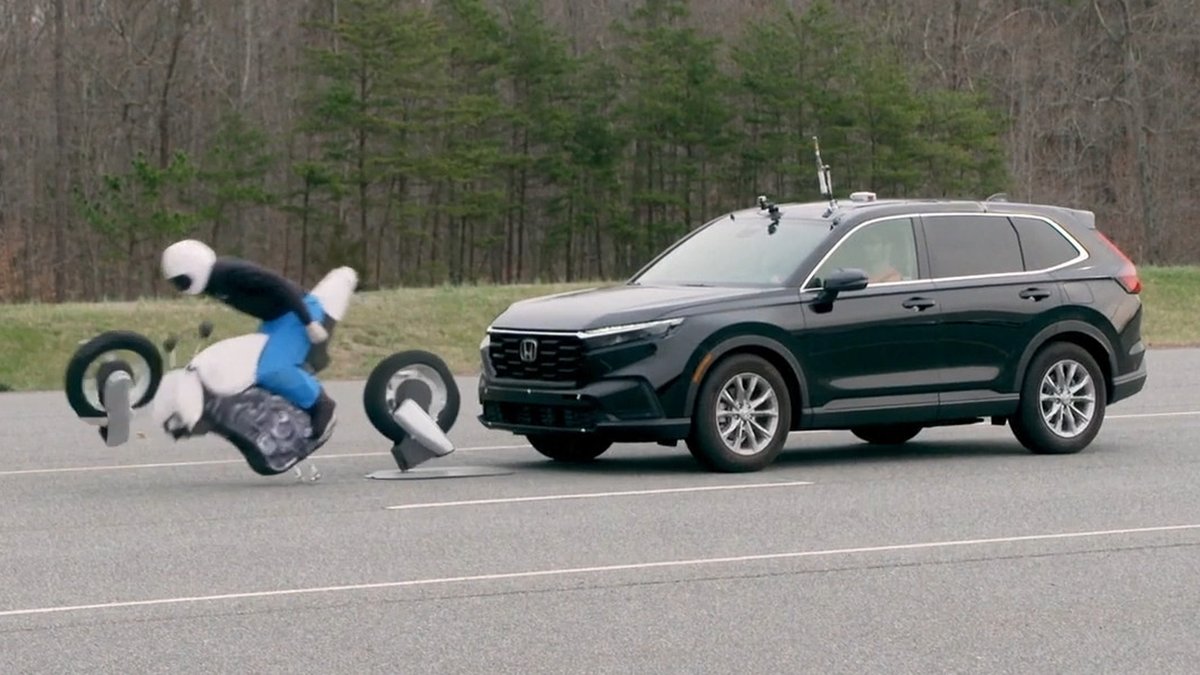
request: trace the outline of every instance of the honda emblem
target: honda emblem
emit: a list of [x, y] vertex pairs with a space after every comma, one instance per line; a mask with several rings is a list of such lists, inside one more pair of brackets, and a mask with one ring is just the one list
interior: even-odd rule
[[536, 339], [531, 338], [527, 338], [520, 341], [519, 351], [520, 357], [523, 362], [532, 362], [537, 359], [538, 351], [538, 343]]

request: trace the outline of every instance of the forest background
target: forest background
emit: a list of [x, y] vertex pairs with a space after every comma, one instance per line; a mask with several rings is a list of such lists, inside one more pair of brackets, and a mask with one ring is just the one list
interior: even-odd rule
[[366, 289], [447, 284], [547, 282], [621, 278], [679, 236], [726, 210], [753, 206], [759, 193], [778, 201], [818, 198], [812, 137], [817, 134], [838, 195], [861, 189], [892, 196], [984, 198], [993, 194], [1094, 210], [1100, 226], [1141, 265], [1185, 265], [1200, 261], [1200, 168], [1200, 14], [1185, 0], [432, 0], [0, 0], [0, 301], [86, 301], [151, 297], [167, 291], [157, 278], [156, 255], [167, 242], [190, 234], [211, 242], [220, 252], [255, 258], [309, 284], [335, 264], [355, 265]]

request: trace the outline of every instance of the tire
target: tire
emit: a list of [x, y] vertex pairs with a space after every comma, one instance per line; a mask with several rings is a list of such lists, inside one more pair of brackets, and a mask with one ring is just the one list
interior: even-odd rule
[[[1035, 454], [1072, 454], [1080, 452], [1089, 445], [1100, 431], [1106, 410], [1107, 390], [1102, 371], [1092, 356], [1083, 348], [1071, 343], [1060, 342], [1051, 344], [1038, 353], [1030, 364], [1023, 383], [1018, 412], [1009, 420], [1013, 434], [1022, 445]], [[1066, 420], [1052, 414], [1062, 408], [1048, 401], [1046, 415], [1040, 399], [1044, 389], [1049, 394], [1057, 393], [1057, 384], [1064, 376], [1070, 378], [1071, 385], [1081, 387], [1076, 395], [1089, 398], [1076, 398], [1074, 409], [1090, 414], [1083, 430], [1067, 429], [1067, 434], [1055, 430], [1055, 420], [1062, 422]]]
[[874, 445], [902, 445], [920, 433], [922, 429], [921, 425], [901, 424], [892, 424], [890, 425], [867, 426], [850, 429], [852, 433], [860, 439]]
[[579, 434], [539, 434], [527, 436], [529, 443], [541, 454], [553, 460], [566, 463], [582, 463], [594, 460], [608, 450], [612, 445], [612, 441], [599, 436]]
[[[407, 438], [408, 434], [395, 418], [394, 413], [404, 398], [413, 398], [421, 408], [431, 415], [443, 432], [448, 433], [456, 421], [461, 405], [460, 391], [452, 374], [443, 360], [435, 354], [421, 350], [409, 350], [392, 354], [381, 361], [369, 374], [363, 393], [363, 404], [367, 417], [377, 431], [394, 443], [399, 444]], [[388, 392], [395, 376], [404, 376], [394, 392]]]
[[[132, 408], [137, 409], [143, 407], [153, 400], [163, 377], [163, 359], [158, 347], [146, 337], [136, 332], [124, 331], [109, 331], [100, 334], [81, 345], [69, 359], [65, 373], [64, 389], [70, 407], [80, 418], [97, 418], [106, 416], [101, 400], [102, 392], [100, 385], [101, 379], [116, 370], [124, 370], [134, 379]], [[127, 360], [117, 359], [100, 363], [96, 375], [89, 376], [88, 372], [103, 355], [114, 352], [129, 352], [144, 362], [145, 368], [140, 378], [136, 368]], [[89, 391], [89, 387], [95, 387], [95, 391]]]
[[[705, 378], [698, 393], [691, 433], [686, 441], [688, 449], [696, 460], [707, 470], [728, 473], [758, 471], [771, 464], [781, 451], [788, 437], [791, 421], [791, 402], [786, 383], [776, 368], [761, 357], [740, 353], [718, 363]], [[774, 409], [775, 419], [767, 422], [768, 440], [752, 449], [735, 450], [723, 438], [717, 420], [718, 415], [729, 418], [737, 413], [721, 411], [721, 393], [728, 388], [736, 388], [739, 381], [753, 385], [751, 392], [755, 396], [770, 396], [759, 408], [767, 410]], [[747, 417], [735, 421], [730, 433], [744, 432], [749, 429]], [[741, 439], [741, 435], [735, 435], [733, 439]]]

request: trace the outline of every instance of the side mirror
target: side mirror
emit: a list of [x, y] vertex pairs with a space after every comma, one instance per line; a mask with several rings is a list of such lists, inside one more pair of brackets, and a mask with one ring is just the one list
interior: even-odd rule
[[831, 294], [835, 296], [841, 292], [861, 290], [867, 287], [869, 280], [868, 274], [863, 270], [856, 268], [839, 269], [824, 280], [822, 289], [824, 294]]
[[205, 320], [200, 324], [198, 332], [201, 339], [206, 339], [212, 334], [214, 327], [211, 321]]
[[861, 290], [867, 287], [869, 280], [869, 276], [864, 270], [856, 268], [843, 268], [832, 273], [822, 281], [818, 296], [814, 303], [814, 309], [819, 312], [826, 312], [830, 310], [834, 301], [841, 292]]
[[164, 351], [168, 354], [172, 353], [178, 345], [178, 337], [175, 335], [171, 335], [166, 338], [162, 344]]

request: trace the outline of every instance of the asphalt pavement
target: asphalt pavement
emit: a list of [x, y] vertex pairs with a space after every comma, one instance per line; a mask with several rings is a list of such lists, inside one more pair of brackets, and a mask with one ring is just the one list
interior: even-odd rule
[[395, 466], [361, 409], [361, 382], [334, 383], [341, 421], [334, 439], [313, 459], [323, 478], [314, 484], [254, 475], [234, 450], [215, 437], [173, 444], [138, 417], [139, 437], [122, 448], [106, 449], [94, 429], [75, 419], [60, 392], [0, 396], [0, 673], [731, 673], [1101, 673], [1194, 673], [1200, 658], [1200, 447], [1200, 350], [1165, 350], [1149, 355], [1150, 384], [1140, 396], [1112, 407], [1097, 442], [1080, 455], [1039, 458], [1019, 447], [1007, 428], [984, 425], [926, 431], [902, 448], [869, 448], [847, 433], [795, 434], [777, 464], [757, 474], [725, 475], [702, 472], [682, 446], [619, 445], [590, 466], [563, 466], [544, 459], [515, 436], [487, 431], [476, 423], [475, 380], [461, 379], [464, 407], [451, 436], [459, 449], [428, 466], [501, 468], [507, 475], [412, 481], [369, 480], [365, 475]]

